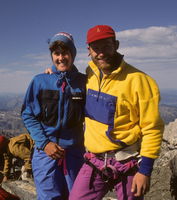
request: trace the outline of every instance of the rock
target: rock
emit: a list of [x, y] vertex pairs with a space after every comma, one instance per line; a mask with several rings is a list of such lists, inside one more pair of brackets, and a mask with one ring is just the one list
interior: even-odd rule
[[151, 187], [150, 191], [146, 194], [145, 199], [146, 200], [173, 200], [177, 199], [177, 192], [176, 188], [177, 182], [177, 118], [176, 120], [165, 127], [165, 130], [163, 136], [163, 140], [161, 148], [161, 153], [159, 158], [155, 161], [154, 168], [151, 178]]
[[[176, 190], [177, 184], [177, 118], [175, 121], [170, 123], [171, 124], [166, 125], [163, 137], [163, 141], [162, 143], [160, 157], [155, 161], [154, 168], [151, 178], [151, 188], [149, 192], [145, 195], [145, 200], [176, 200], [177, 198], [177, 188]], [[2, 187], [7, 190], [7, 191], [17, 195], [22, 199], [20, 200], [35, 200], [36, 196], [35, 187], [33, 182], [15, 181], [11, 181], [2, 184]], [[117, 199], [114, 192], [110, 192], [102, 199], [105, 200], [115, 200]]]
[[21, 200], [36, 200], [36, 192], [35, 188], [34, 183], [33, 181], [21, 181], [18, 180], [14, 181], [10, 181], [4, 182], [2, 183], [2, 187], [7, 191], [20, 197]]

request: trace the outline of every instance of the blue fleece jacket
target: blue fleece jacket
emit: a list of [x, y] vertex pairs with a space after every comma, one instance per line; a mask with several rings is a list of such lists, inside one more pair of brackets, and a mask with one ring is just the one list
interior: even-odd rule
[[44, 149], [47, 143], [51, 141], [58, 143], [61, 147], [66, 148], [77, 145], [83, 145], [83, 123], [84, 115], [85, 93], [86, 76], [78, 72], [77, 68], [73, 64], [72, 70], [68, 72], [59, 72], [53, 65], [52, 69], [54, 73], [52, 75], [46, 74], [40, 74], [35, 76], [31, 82], [27, 90], [21, 112], [22, 118], [26, 127], [34, 141], [36, 146], [40, 149]]

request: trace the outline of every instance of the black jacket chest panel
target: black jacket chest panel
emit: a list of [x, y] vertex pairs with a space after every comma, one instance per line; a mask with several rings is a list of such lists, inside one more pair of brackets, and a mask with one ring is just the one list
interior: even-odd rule
[[55, 90], [41, 90], [39, 94], [39, 100], [41, 108], [41, 112], [40, 119], [45, 125], [50, 126], [56, 126], [58, 117], [58, 113], [59, 95], [59, 91]]

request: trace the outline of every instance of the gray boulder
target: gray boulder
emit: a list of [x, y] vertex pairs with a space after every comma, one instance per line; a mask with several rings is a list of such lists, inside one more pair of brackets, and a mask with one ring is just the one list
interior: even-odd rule
[[161, 148], [161, 152], [160, 156], [155, 162], [154, 169], [151, 178], [151, 188], [150, 190], [145, 197], [145, 200], [176, 200], [177, 198], [177, 118], [175, 121], [165, 126], [165, 130], [163, 136], [163, 140]]
[[34, 183], [33, 181], [27, 181], [18, 180], [14, 181], [10, 181], [4, 182], [2, 183], [2, 187], [7, 191], [20, 197], [21, 200], [36, 200], [36, 192], [35, 188]]

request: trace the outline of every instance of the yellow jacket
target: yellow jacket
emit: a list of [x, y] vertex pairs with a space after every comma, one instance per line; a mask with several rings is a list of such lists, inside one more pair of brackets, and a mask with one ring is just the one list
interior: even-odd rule
[[141, 140], [141, 144], [140, 155], [146, 157], [153, 159], [158, 158], [164, 126], [159, 113], [159, 99], [160, 97], [159, 90], [156, 83], [151, 77], [130, 65], [123, 60], [120, 65], [120, 66], [109, 75], [104, 75], [101, 81], [100, 78], [100, 72], [95, 64], [91, 61], [89, 62], [89, 66], [86, 71], [88, 76], [87, 89], [86, 109], [85, 130], [85, 146], [90, 152], [99, 153], [118, 149], [134, 143], [139, 139]]

